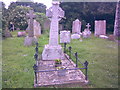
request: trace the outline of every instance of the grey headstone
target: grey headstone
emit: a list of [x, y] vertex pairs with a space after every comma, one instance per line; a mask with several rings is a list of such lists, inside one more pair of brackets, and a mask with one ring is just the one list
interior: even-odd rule
[[74, 34], [77, 33], [75, 34], [80, 34], [81, 32], [81, 21], [80, 23], [79, 19], [75, 19], [77, 20], [73, 21], [72, 29], [72, 33]]
[[70, 35], [70, 31], [67, 31], [63, 30], [65, 31], [60, 31], [60, 43], [70, 43], [71, 38]]
[[96, 20], [95, 23], [95, 31], [94, 35], [97, 36], [102, 35], [106, 35], [106, 20]]
[[38, 23], [35, 19], [34, 21], [34, 36], [39, 37], [40, 37], [41, 33], [41, 27], [39, 23], [39, 21]]

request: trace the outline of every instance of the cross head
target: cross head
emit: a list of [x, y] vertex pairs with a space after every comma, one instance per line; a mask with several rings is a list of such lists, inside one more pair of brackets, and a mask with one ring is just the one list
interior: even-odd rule
[[34, 11], [32, 9], [31, 11], [30, 9], [29, 14], [27, 14], [27, 17], [31, 19], [33, 19], [37, 16], [34, 15]]
[[86, 26], [87, 28], [88, 30], [91, 26], [88, 22]]

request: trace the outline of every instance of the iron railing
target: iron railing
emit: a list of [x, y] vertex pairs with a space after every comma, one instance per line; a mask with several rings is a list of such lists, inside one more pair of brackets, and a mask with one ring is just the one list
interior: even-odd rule
[[[78, 53], [77, 52], [73, 53], [72, 51], [72, 47], [70, 45], [67, 49], [67, 43], [64, 43], [64, 53], [68, 54], [69, 55], [69, 59], [74, 60], [72, 58], [72, 54], [74, 56], [76, 60], [75, 59], [76, 68], [70, 69], [65, 69], [68, 70], [72, 70], [85, 69], [85, 79], [88, 80], [88, 63], [86, 60], [83, 64], [78, 57]], [[55, 71], [59, 71], [57, 70], [44, 70], [38, 71], [38, 57], [39, 59], [38, 54], [38, 47], [42, 47], [37, 44], [39, 43], [36, 43], [35, 51], [34, 58], [36, 62], [36, 65], [35, 63], [33, 67], [34, 71], [35, 77], [35, 82], [37, 85], [37, 73], [40, 72], [46, 72]], [[78, 63], [79, 63], [83, 66], [85, 67], [82, 68], [78, 68]]]

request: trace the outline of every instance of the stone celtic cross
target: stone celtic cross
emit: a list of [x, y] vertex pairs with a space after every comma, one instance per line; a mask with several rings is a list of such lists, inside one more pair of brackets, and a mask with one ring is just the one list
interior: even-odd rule
[[63, 53], [61, 45], [59, 45], [58, 40], [58, 33], [59, 35], [58, 30], [59, 22], [64, 16], [64, 12], [59, 6], [59, 1], [53, 1], [52, 3], [52, 7], [50, 8], [46, 11], [46, 15], [51, 21], [50, 30], [49, 39], [49, 43], [47, 46], [46, 44], [42, 53], [42, 60], [51, 60], [62, 59], [66, 58], [64, 56], [64, 53]]
[[46, 16], [51, 20], [50, 31], [49, 45], [53, 45], [54, 46], [58, 45], [58, 28], [59, 24], [58, 26], [60, 20], [64, 17], [64, 12], [59, 6], [59, 2], [58, 1], [54, 1], [52, 4], [54, 5], [48, 9], [46, 13]]
[[29, 27], [30, 30], [28, 30], [28, 35], [29, 37], [33, 37], [34, 36], [33, 25], [34, 18], [37, 16], [34, 15], [34, 11], [32, 9], [31, 11], [30, 9], [29, 14], [26, 15], [29, 20], [30, 20]]

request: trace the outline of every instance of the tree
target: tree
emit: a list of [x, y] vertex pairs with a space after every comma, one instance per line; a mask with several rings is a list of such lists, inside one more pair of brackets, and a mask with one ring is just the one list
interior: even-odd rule
[[21, 6], [17, 6], [16, 8], [12, 10], [12, 13], [14, 13], [13, 19], [9, 20], [12, 22], [13, 22], [16, 28], [21, 28], [19, 29], [25, 30], [26, 29], [28, 24], [27, 25], [27, 20], [26, 15], [31, 8], [29, 7]]
[[35, 13], [37, 17], [36, 16], [36, 20], [40, 23], [42, 32], [43, 33], [44, 28], [44, 24], [47, 19], [48, 19], [44, 13], [41, 13], [37, 12]]
[[46, 11], [46, 6], [44, 4], [40, 3], [35, 3], [31, 1], [33, 0], [26, 0], [26, 2], [23, 0], [19, 0], [15, 2], [12, 2], [9, 7], [9, 9], [15, 8], [17, 6], [24, 6], [34, 8], [32, 9], [36, 12], [45, 13]]
[[89, 23], [93, 26], [92, 29], [93, 32], [94, 28], [94, 21], [96, 20], [100, 20], [98, 19], [103, 20], [104, 18], [107, 22], [107, 31], [109, 31], [113, 32], [114, 18], [116, 3], [112, 2], [62, 2], [60, 5], [61, 8], [65, 11], [65, 15], [66, 19], [61, 21], [61, 23], [63, 22], [64, 27], [70, 30], [72, 29], [72, 24], [73, 20], [77, 19], [77, 18], [81, 21], [83, 26], [82, 25], [82, 29], [84, 29], [86, 24]]
[[32, 2], [34, 0], [26, 0], [26, 2], [21, 2], [25, 0], [19, 0], [15, 2], [12, 2], [8, 8], [8, 9], [5, 10], [5, 12], [3, 12], [3, 16], [4, 26], [2, 27], [5, 27], [5, 25], [9, 26], [9, 23], [12, 22], [14, 23], [15, 27], [15, 28], [19, 28], [23, 30], [25, 30], [28, 24], [27, 23], [26, 14], [29, 10], [30, 9], [32, 8], [35, 12], [44, 13], [46, 12], [46, 6], [40, 3], [36, 3]]

